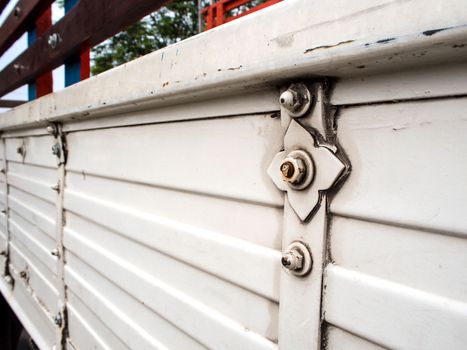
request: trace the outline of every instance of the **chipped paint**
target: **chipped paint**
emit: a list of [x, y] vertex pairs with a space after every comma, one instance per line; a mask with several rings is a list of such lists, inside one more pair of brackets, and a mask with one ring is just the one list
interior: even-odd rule
[[378, 44], [383, 44], [388, 43], [395, 40], [397, 38], [392, 37], [394, 38], [390, 38], [382, 39], [375, 42]]
[[312, 48], [310, 48], [304, 51], [304, 54], [307, 54], [313, 51], [322, 49], [326, 49], [335, 47], [346, 44], [351, 43], [355, 40], [345, 40], [347, 41], [342, 41], [336, 44], [332, 45], [323, 45]]

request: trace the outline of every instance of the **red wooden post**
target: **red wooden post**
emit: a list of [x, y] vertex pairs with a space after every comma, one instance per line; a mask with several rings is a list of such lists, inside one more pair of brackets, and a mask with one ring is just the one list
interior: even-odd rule
[[[36, 80], [36, 98], [43, 96], [52, 92], [53, 90], [53, 79], [52, 72], [50, 71], [39, 76]], [[36, 21], [35, 25], [37, 38], [42, 37], [46, 31], [52, 24], [52, 12], [51, 7], [48, 7], [39, 17]]]

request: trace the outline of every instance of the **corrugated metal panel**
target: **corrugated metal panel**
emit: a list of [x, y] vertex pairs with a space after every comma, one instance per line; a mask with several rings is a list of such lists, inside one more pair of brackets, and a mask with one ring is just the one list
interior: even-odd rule
[[[3, 239], [10, 234], [9, 257], [15, 288], [8, 289], [8, 279], [0, 280], [0, 288], [41, 349], [49, 349], [65, 340], [70, 348], [273, 349], [318, 348], [321, 340], [320, 325], [327, 326], [322, 345], [330, 348], [464, 348], [466, 343], [466, 281], [463, 275], [467, 223], [463, 215], [467, 200], [465, 180], [465, 73], [467, 8], [462, 0], [453, 0], [449, 7], [434, 0], [353, 2], [296, 0], [284, 2], [268, 10], [170, 47], [9, 112], [1, 121], [8, 171], [0, 199], [7, 208]], [[333, 132], [337, 130], [338, 153], [347, 155], [353, 168], [350, 176], [337, 193], [322, 196], [322, 206], [308, 223], [302, 224], [285, 196], [276, 189], [265, 172], [275, 154], [283, 148], [284, 129], [290, 121], [278, 107], [279, 85], [319, 76], [319, 84], [329, 81], [330, 96], [319, 95], [312, 117], [303, 123], [322, 132], [334, 146]], [[280, 268], [281, 252], [294, 238], [309, 242], [315, 265], [310, 276], [299, 279]], [[70, 152], [66, 168], [51, 154], [52, 136], [44, 136], [49, 121], [61, 121]], [[62, 275], [67, 286], [67, 340], [51, 320], [65, 301]], [[62, 260], [47, 254], [63, 241], [66, 249], [64, 274]], [[65, 190], [59, 195], [51, 189], [60, 178]]]
[[381, 350], [385, 349], [385, 348], [370, 342], [355, 335], [333, 326], [328, 326], [325, 336], [325, 345], [328, 349], [339, 350]]
[[[326, 267], [323, 311], [326, 321], [331, 324], [328, 346], [331, 350], [342, 348], [344, 339], [352, 344], [370, 341], [383, 347], [403, 349], [462, 349], [467, 343], [466, 330], [467, 320], [467, 280], [462, 272], [467, 263], [467, 221], [463, 213], [467, 205], [466, 169], [465, 163], [467, 151], [465, 114], [467, 98], [449, 98], [449, 90], [465, 94], [465, 84], [453, 77], [454, 84], [437, 86], [436, 94], [446, 97], [438, 99], [340, 108], [338, 120], [338, 134], [340, 142], [352, 163], [352, 174], [330, 204], [333, 216], [329, 234], [329, 258], [332, 263]], [[411, 72], [413, 79], [404, 81], [401, 74], [395, 76], [383, 75], [370, 78], [368, 84], [363, 84], [354, 78], [337, 85], [334, 101], [346, 104], [354, 102], [386, 100], [398, 83], [407, 85], [400, 90], [404, 99], [419, 98], [422, 85], [428, 90], [436, 85], [434, 77], [444, 73], [443, 80], [451, 81], [450, 77], [457, 74], [459, 66], [436, 68], [433, 76], [420, 70]]]
[[[8, 192], [8, 226], [10, 238], [9, 256], [10, 256], [9, 270], [15, 280], [13, 295], [21, 294], [22, 302], [18, 303], [25, 313], [34, 320], [36, 330], [40, 333], [39, 338], [51, 346], [55, 339], [55, 328], [52, 321], [58, 310], [58, 296], [56, 276], [57, 259], [50, 253], [56, 248], [55, 233], [55, 209], [56, 193], [52, 188], [58, 182], [56, 161], [52, 153], [51, 148], [54, 142], [52, 136], [37, 136], [10, 138], [5, 139], [7, 164]], [[24, 302], [25, 297], [29, 302]]]
[[[131, 348], [165, 347], [170, 348], [237, 348], [266, 349], [275, 348], [278, 336], [278, 283], [283, 199], [262, 171], [278, 149], [282, 131], [279, 120], [266, 115], [252, 115], [225, 119], [201, 120], [69, 133], [67, 137], [70, 154], [65, 195], [66, 223], [64, 241], [67, 252], [66, 281], [73, 298], [87, 305], [100, 303], [105, 310], [91, 307], [94, 317], [104, 321], [99, 327], [117, 334], [122, 344]], [[240, 153], [244, 155], [240, 163], [231, 163], [232, 156]], [[71, 335], [73, 344], [79, 344], [82, 334]], [[69, 323], [78, 322], [82, 329], [87, 326], [72, 316]], [[78, 301], [72, 308], [82, 314]]]

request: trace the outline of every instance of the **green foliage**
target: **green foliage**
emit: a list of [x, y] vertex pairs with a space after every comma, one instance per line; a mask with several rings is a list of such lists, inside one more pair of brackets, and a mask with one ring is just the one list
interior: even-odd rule
[[198, 32], [198, 23], [197, 0], [173, 0], [169, 5], [150, 15], [92, 49], [92, 74], [95, 75], [156, 50], [194, 35]]

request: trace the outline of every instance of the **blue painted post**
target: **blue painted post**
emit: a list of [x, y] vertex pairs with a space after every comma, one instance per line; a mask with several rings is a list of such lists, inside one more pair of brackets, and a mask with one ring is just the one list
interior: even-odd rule
[[[80, 54], [74, 55], [68, 58], [65, 62], [65, 87], [69, 86], [89, 77], [89, 50], [87, 50]], [[65, 10], [65, 14], [69, 12], [78, 2], [80, 0], [65, 0], [64, 4]]]
[[[36, 82], [32, 82], [28, 84], [28, 100], [30, 101], [36, 99], [37, 95], [36, 90]], [[34, 28], [28, 31], [27, 40], [28, 46], [31, 46], [35, 41], [37, 36], [36, 33], [36, 29], [34, 26]]]

